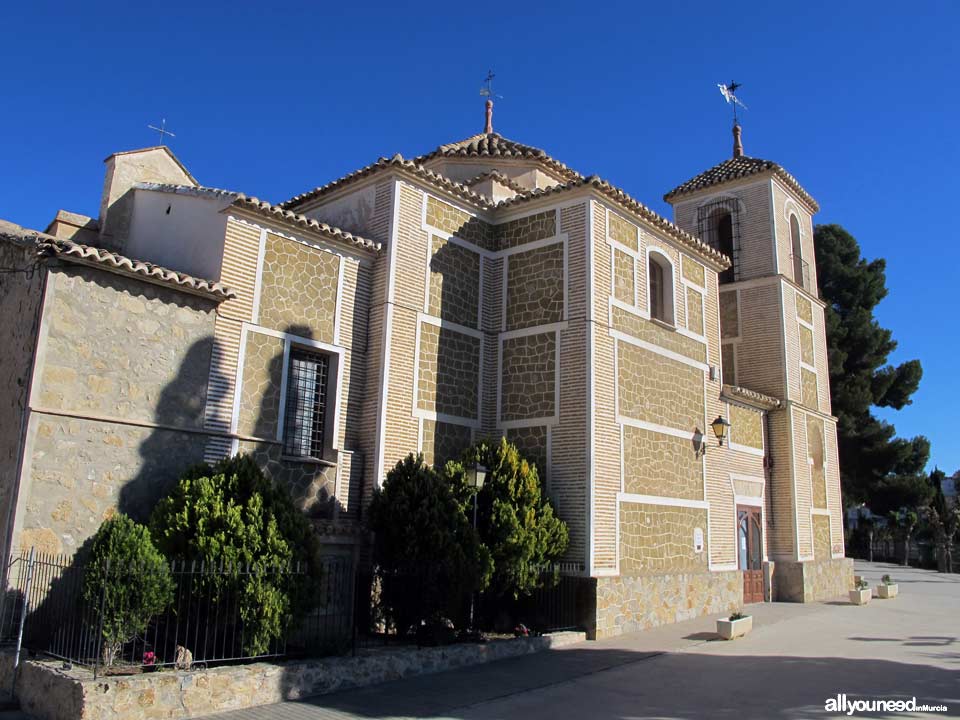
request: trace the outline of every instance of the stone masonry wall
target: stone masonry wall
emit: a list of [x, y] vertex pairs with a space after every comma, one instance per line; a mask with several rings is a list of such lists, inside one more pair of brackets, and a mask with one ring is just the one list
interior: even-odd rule
[[472, 442], [472, 429], [467, 426], [423, 419], [423, 434], [421, 450], [427, 464], [442, 467], [449, 460], [459, 459], [460, 455]]
[[690, 432], [704, 424], [703, 373], [699, 369], [677, 362], [622, 341], [618, 345], [619, 377], [619, 405], [621, 414], [631, 418], [667, 426]]
[[730, 433], [730, 441], [739, 445], [745, 446], [755, 449], [763, 449], [763, 442], [762, 413], [730, 402], [728, 420], [731, 424]]
[[264, 252], [262, 284], [259, 313], [259, 323], [264, 326], [280, 330], [295, 326], [309, 327], [313, 332], [313, 339], [330, 343], [334, 342], [334, 333], [340, 260], [337, 255], [268, 233]]
[[799, 562], [779, 561], [775, 564], [774, 575], [775, 601], [800, 602], [812, 602], [831, 599], [845, 595], [853, 586], [853, 560], [848, 558]]
[[[707, 511], [703, 508], [678, 507], [640, 503], [622, 502], [620, 506], [620, 571], [622, 576], [653, 574], [668, 572], [704, 572], [708, 570], [707, 523]], [[703, 548], [698, 552], [694, 549], [694, 532], [699, 528], [704, 540]]]
[[421, 409], [466, 418], [477, 418], [479, 406], [479, 383], [480, 339], [476, 337], [425, 322], [420, 323], [420, 347], [417, 406]]
[[501, 419], [508, 420], [552, 417], [556, 411], [556, 332], [533, 334], [503, 339], [502, 353]]
[[626, 425], [623, 429], [623, 479], [625, 492], [646, 495], [665, 496], [703, 501], [702, 465], [691, 440]]
[[655, 323], [615, 306], [611, 311], [613, 329], [625, 333], [643, 341], [660, 346], [665, 349], [704, 363], [706, 362], [706, 349], [703, 343], [694, 339], [662, 327]]
[[742, 606], [743, 582], [741, 573], [735, 572], [696, 572], [635, 577], [602, 577], [596, 579], [596, 638], [600, 639], [691, 619], [705, 615], [732, 611]]
[[433, 316], [473, 328], [478, 328], [479, 285], [480, 279], [480, 255], [476, 252], [437, 236], [431, 236], [432, 254], [430, 265], [429, 294], [428, 311]]
[[21, 425], [26, 409], [33, 355], [39, 319], [38, 311], [41, 301], [45, 270], [41, 268], [31, 273], [26, 272], [35, 259], [33, 246], [11, 242], [0, 238], [0, 268], [22, 268], [25, 272], [0, 273], [0, 338], [4, 338], [0, 346], [0, 507], [4, 510], [0, 520], [4, 531], [0, 539], [0, 551], [5, 558], [9, 533], [8, 518], [15, 490], [21, 435]]
[[72, 553], [117, 509], [144, 520], [154, 503], [185, 468], [202, 460], [205, 436], [202, 432], [214, 318], [212, 301], [90, 268], [71, 268], [49, 273], [50, 295], [43, 315], [37, 376], [17, 516], [18, 546], [36, 545], [48, 551]]
[[562, 243], [554, 243], [544, 247], [510, 255], [507, 262], [507, 286], [506, 329], [511, 330], [560, 322], [563, 318], [564, 296], [564, 247]]
[[830, 523], [830, 519], [829, 515], [815, 514], [811, 517], [813, 528], [814, 554], [816, 560], [830, 560], [832, 557], [832, 549]]

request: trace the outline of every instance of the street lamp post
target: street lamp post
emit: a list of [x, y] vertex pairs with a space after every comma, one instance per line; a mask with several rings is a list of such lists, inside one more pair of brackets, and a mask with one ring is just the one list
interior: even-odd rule
[[[471, 486], [474, 490], [473, 495], [473, 524], [474, 530], [477, 530], [477, 519], [478, 495], [484, 484], [487, 472], [487, 468], [478, 462], [474, 466], [470, 472], [468, 478]], [[469, 615], [469, 622], [471, 630], [475, 630], [474, 623], [474, 613], [476, 592], [472, 592]]]

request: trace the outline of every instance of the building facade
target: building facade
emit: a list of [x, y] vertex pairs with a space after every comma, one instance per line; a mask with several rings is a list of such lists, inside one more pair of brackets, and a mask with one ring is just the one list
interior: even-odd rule
[[[835, 420], [831, 415], [822, 302], [817, 297], [812, 227], [816, 203], [782, 167], [741, 153], [667, 194], [676, 218], [670, 222], [596, 176], [584, 176], [538, 150], [488, 131], [409, 160], [396, 155], [278, 205], [199, 185], [166, 147], [111, 155], [99, 219], [61, 212], [44, 234], [8, 228], [6, 248], [38, 273], [5, 289], [4, 308], [15, 294], [33, 309], [17, 320], [17, 361], [5, 382], [20, 389], [2, 439], [16, 463], [1, 478], [10, 508], [6, 546], [38, 545], [70, 553], [113, 511], [143, 511], [191, 463], [249, 451], [312, 518], [330, 552], [355, 552], [364, 545], [363, 508], [392, 465], [412, 451], [439, 465], [476, 440], [504, 435], [536, 463], [559, 515], [571, 529], [567, 565], [582, 580], [583, 622], [598, 638], [765, 600], [812, 600], [843, 593], [853, 577], [843, 547]], [[710, 427], [716, 417], [730, 424], [722, 445]]]

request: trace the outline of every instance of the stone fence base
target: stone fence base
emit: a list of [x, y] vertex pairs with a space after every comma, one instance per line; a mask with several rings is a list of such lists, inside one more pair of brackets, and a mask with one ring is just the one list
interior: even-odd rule
[[155, 718], [174, 720], [310, 697], [363, 686], [533, 653], [583, 641], [585, 633], [565, 632], [533, 638], [498, 640], [483, 644], [464, 644], [433, 648], [394, 648], [364, 651], [356, 656], [223, 667], [189, 672], [165, 671], [134, 675], [93, 678], [88, 671], [76, 668], [64, 670], [61, 662], [29, 661], [22, 664], [15, 692], [23, 711], [40, 720], [149, 720]]
[[703, 615], [727, 612], [741, 607], [743, 599], [743, 576], [737, 571], [686, 573], [642, 576], [596, 577], [596, 630], [589, 635], [598, 639], [692, 619]]
[[774, 572], [774, 588], [777, 601], [798, 602], [812, 602], [829, 599], [844, 595], [853, 587], [853, 560], [848, 557], [828, 560], [816, 560], [800, 562], [785, 561], [781, 560], [776, 562]]

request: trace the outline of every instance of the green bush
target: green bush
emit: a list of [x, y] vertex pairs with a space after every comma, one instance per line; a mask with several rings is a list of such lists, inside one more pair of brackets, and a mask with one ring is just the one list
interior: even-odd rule
[[486, 586], [492, 567], [489, 552], [482, 545], [450, 483], [424, 463], [422, 455], [410, 454], [389, 472], [382, 487], [374, 492], [369, 513], [369, 527], [375, 534], [373, 555], [381, 580], [381, 601], [387, 614], [401, 633], [420, 620], [435, 620], [441, 616], [460, 619], [469, 594]]
[[497, 444], [481, 443], [465, 452], [462, 461], [447, 463], [445, 474], [463, 500], [465, 508], [472, 513], [472, 490], [468, 481], [468, 473], [478, 462], [487, 468], [486, 480], [477, 497], [478, 511], [478, 527], [481, 539], [491, 553], [495, 565], [490, 588], [499, 595], [511, 596], [515, 599], [529, 595], [537, 588], [557, 585], [559, 574], [555, 567], [549, 572], [544, 571], [561, 557], [568, 547], [569, 537], [566, 524], [556, 516], [552, 506], [542, 490], [536, 467], [521, 456], [516, 447], [502, 437]]
[[[293, 504], [287, 492], [273, 483], [250, 456], [240, 454], [211, 466], [201, 465], [188, 471], [168, 495], [159, 502], [151, 517], [151, 527], [158, 546], [168, 557], [186, 560], [201, 560], [224, 568], [223, 574], [212, 574], [205, 577], [214, 598], [228, 591], [239, 596], [239, 614], [244, 626], [244, 650], [252, 656], [268, 652], [271, 641], [281, 636], [295, 616], [308, 609], [317, 573], [317, 542], [309, 522]], [[288, 572], [297, 563], [305, 563], [306, 572], [301, 574]]]
[[102, 623], [103, 661], [110, 666], [124, 643], [145, 632], [152, 618], [166, 610], [173, 599], [174, 587], [167, 561], [156, 548], [147, 528], [122, 514], [118, 514], [102, 524], [93, 538], [83, 580], [83, 599], [89, 607], [94, 609], [98, 624]]

